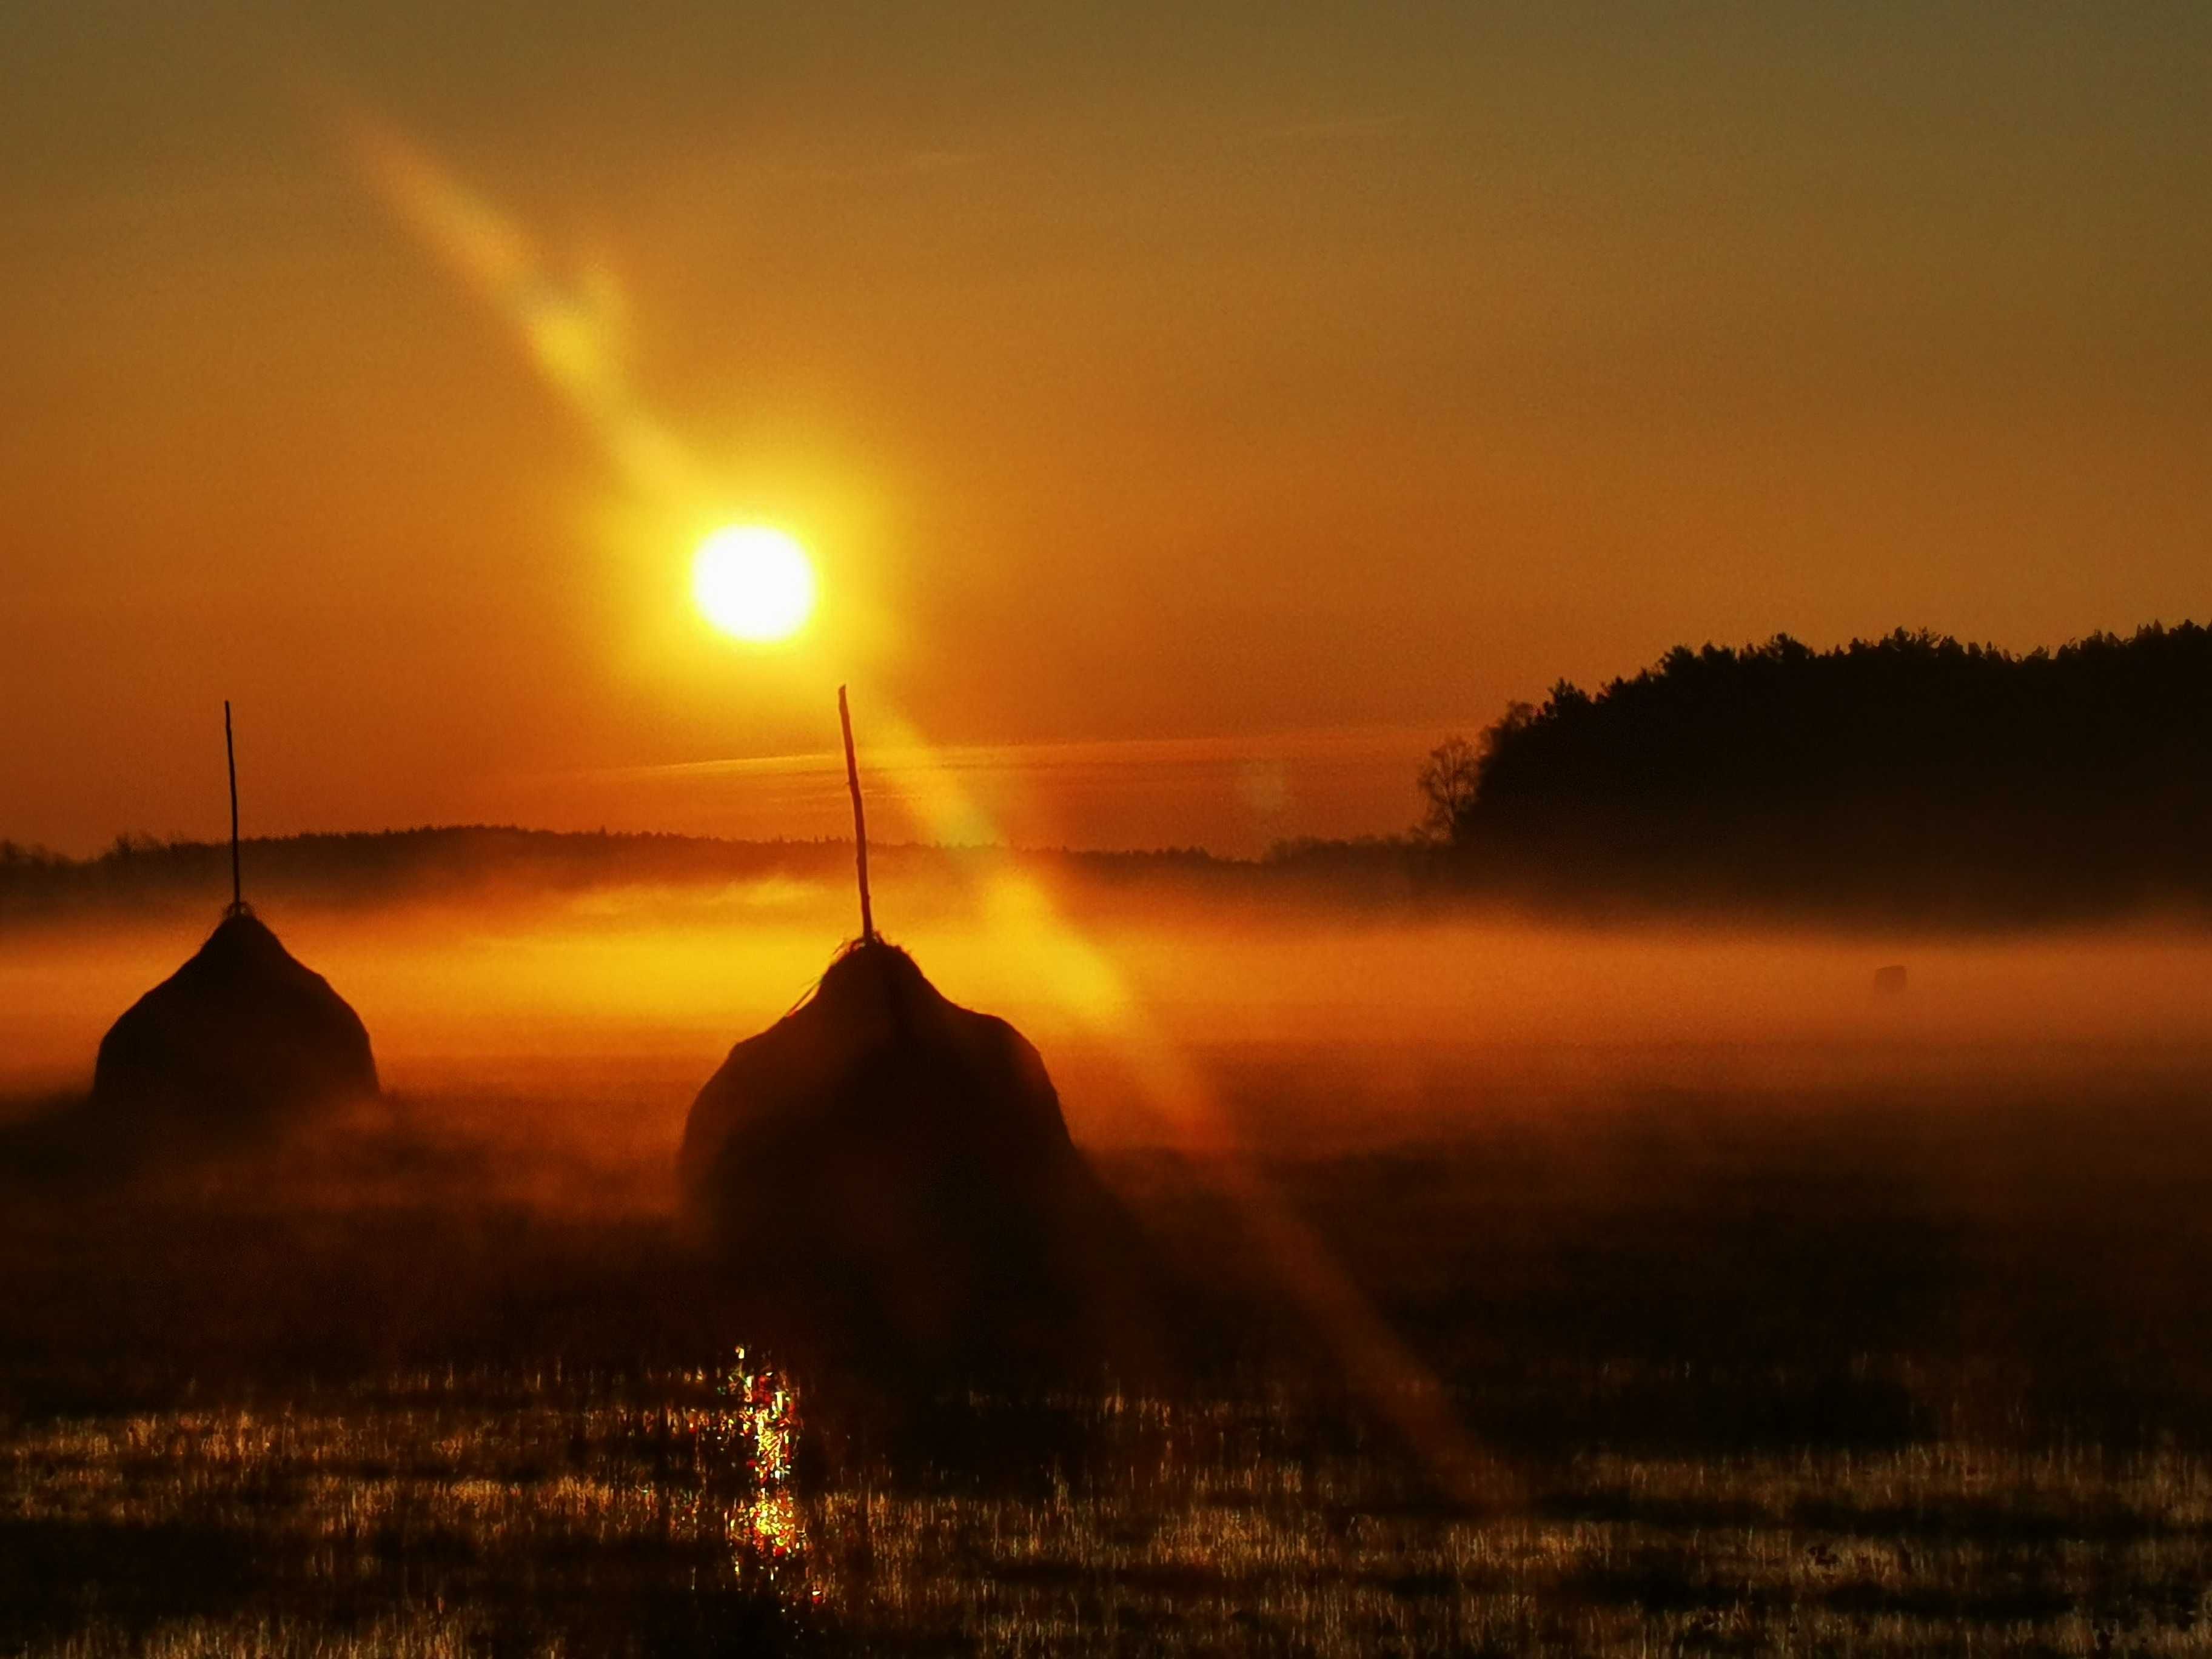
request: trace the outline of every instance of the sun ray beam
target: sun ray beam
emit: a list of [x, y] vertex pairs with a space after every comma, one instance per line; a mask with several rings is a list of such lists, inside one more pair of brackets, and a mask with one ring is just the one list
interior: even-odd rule
[[[1497, 1497], [1504, 1478], [1457, 1422], [1441, 1383], [1395, 1333], [1316, 1232], [1297, 1216], [1242, 1147], [1198, 1068], [1146, 1012], [1141, 999], [1110, 957], [1061, 914], [1047, 890], [1009, 856], [978, 876], [978, 913], [995, 947], [1021, 963], [1081, 1030], [1114, 1042], [1139, 1060], [1139, 1081], [1148, 1103], [1192, 1146], [1212, 1154], [1207, 1164], [1242, 1216], [1283, 1287], [1335, 1356], [1345, 1378], [1422, 1458], [1441, 1492], [1470, 1505]], [[696, 462], [629, 381], [610, 299], [562, 276], [521, 225], [471, 190], [424, 149], [367, 113], [351, 111], [339, 122], [359, 172], [403, 224], [508, 325], [544, 379], [586, 422], [632, 486], [679, 508], [712, 499]], [[939, 842], [973, 845], [996, 841], [989, 818], [921, 732], [894, 709], [871, 701], [872, 739], [912, 757], [912, 800], [927, 833]]]
[[521, 345], [541, 377], [582, 419], [631, 486], [663, 501], [689, 504], [709, 497], [702, 470], [677, 436], [654, 415], [631, 380], [623, 345], [619, 290], [605, 273], [579, 276], [557, 267], [524, 227], [471, 188], [436, 158], [386, 123], [357, 107], [342, 108], [334, 118], [356, 171], [404, 227], [453, 276], [490, 307]]

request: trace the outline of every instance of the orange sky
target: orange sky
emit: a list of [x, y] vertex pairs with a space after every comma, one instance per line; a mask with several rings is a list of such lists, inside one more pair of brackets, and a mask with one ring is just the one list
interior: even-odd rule
[[[766, 8], [691, 1], [618, 7], [160, 5], [31, 0], [0, 10], [0, 835], [84, 850], [120, 830], [220, 832], [219, 700], [238, 700], [250, 830], [474, 819], [816, 835], [841, 823], [817, 766], [726, 763], [829, 751], [839, 680], [883, 752], [890, 830], [946, 831], [896, 810], [916, 744], [951, 747], [975, 833], [1045, 843], [1262, 845], [1275, 835], [1403, 828], [1421, 749], [1552, 682], [1627, 672], [1675, 642], [1934, 628], [2019, 646], [2212, 611], [2211, 11], [2198, 4]], [[825, 603], [805, 639], [765, 652], [715, 637], [693, 614], [685, 574], [697, 535], [737, 517], [780, 522], [814, 550]], [[493, 234], [507, 276], [473, 281], [439, 223]]]

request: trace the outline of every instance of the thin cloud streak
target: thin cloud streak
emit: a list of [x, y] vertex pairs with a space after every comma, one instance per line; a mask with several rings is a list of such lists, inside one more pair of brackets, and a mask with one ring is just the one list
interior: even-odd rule
[[[1060, 772], [1216, 766], [1275, 760], [1355, 764], [1404, 757], [1410, 767], [1434, 741], [1435, 726], [1330, 728], [1243, 737], [1217, 736], [871, 749], [870, 774], [882, 775], [921, 770], [981, 773]], [[659, 779], [807, 777], [820, 774], [843, 777], [842, 752], [827, 750], [774, 756], [729, 757], [538, 775], [542, 779], [647, 781]]]

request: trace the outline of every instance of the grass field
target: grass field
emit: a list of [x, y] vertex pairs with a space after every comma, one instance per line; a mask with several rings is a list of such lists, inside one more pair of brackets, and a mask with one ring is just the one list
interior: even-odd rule
[[[1172, 1270], [1155, 1361], [1045, 1388], [811, 1375], [757, 1351], [673, 1230], [657, 1132], [553, 1144], [535, 1131], [543, 1078], [456, 1079], [252, 1166], [112, 1192], [15, 1194], [0, 1224], [0, 1652], [48, 1655], [888, 1652], [2184, 1652], [2212, 1646], [2212, 1110], [2183, 1065], [2038, 1092], [1954, 1066], [1911, 1083], [1566, 1089], [1513, 1105], [1480, 1056], [1441, 1054], [1420, 1073], [1429, 1097], [1482, 1090], [1490, 1110], [1300, 1158], [1278, 1142], [1230, 1170], [1216, 1153], [1124, 1149], [1103, 1163]], [[1243, 1047], [1206, 1062], [1240, 1114], [1297, 1124], [1380, 1062], [1352, 1048], [1297, 1054]], [[1314, 1245], [1404, 1350], [1395, 1367], [1360, 1370], [1279, 1245], [1286, 1225]], [[562, 1121], [681, 1113], [674, 1078], [611, 1067], [569, 1084]], [[1448, 1424], [1460, 1459], [1447, 1470], [1421, 1424]]]

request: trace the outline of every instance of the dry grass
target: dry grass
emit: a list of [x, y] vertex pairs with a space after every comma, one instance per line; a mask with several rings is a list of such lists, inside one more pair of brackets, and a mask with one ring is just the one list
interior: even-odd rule
[[[203, 1405], [16, 1424], [0, 1446], [0, 1531], [60, 1571], [14, 1607], [10, 1650], [39, 1655], [258, 1653], [277, 1655], [721, 1650], [732, 1635], [764, 1647], [1048, 1652], [2198, 1652], [2212, 1647], [2212, 1462], [2171, 1451], [2113, 1459], [2090, 1448], [2002, 1449], [1949, 1441], [1871, 1454], [1829, 1450], [1676, 1459], [1598, 1454], [1510, 1469], [1512, 1498], [1479, 1513], [1433, 1500], [1410, 1462], [1384, 1450], [1316, 1445], [1314, 1421], [1283, 1400], [1060, 1398], [1050, 1408], [1059, 1455], [1026, 1481], [986, 1483], [880, 1464], [802, 1477], [804, 1423], [782, 1378], [733, 1365], [717, 1375], [660, 1375], [613, 1398], [603, 1385], [536, 1378], [390, 1379], [377, 1388], [252, 1408]], [[949, 1402], [981, 1435], [1037, 1436], [1036, 1412], [981, 1397]]]
[[100, 1202], [18, 1205], [0, 1223], [0, 1655], [569, 1656], [754, 1653], [2183, 1653], [2212, 1649], [2212, 1368], [2203, 1206], [2212, 1154], [2200, 1104], [2084, 1103], [1945, 1119], [1848, 1103], [1790, 1114], [1680, 1099], [1488, 1131], [1456, 1146], [1271, 1167], [1267, 1176], [1440, 1378], [1450, 1411], [1489, 1460], [1480, 1491], [1449, 1501], [1376, 1409], [1347, 1398], [1283, 1307], [1199, 1165], [1135, 1158], [1114, 1173], [1184, 1274], [1195, 1359], [1175, 1379], [1032, 1393], [971, 1393], [905, 1378], [869, 1392], [742, 1359], [639, 1165], [562, 1164], [477, 1189], [482, 1149], [427, 1147], [287, 1194], [251, 1180]]

